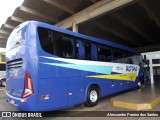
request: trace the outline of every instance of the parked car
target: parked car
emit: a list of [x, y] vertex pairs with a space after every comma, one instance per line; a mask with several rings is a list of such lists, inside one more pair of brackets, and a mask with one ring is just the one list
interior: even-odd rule
[[0, 86], [6, 87], [4, 86], [6, 86], [6, 63], [4, 62], [0, 62]]

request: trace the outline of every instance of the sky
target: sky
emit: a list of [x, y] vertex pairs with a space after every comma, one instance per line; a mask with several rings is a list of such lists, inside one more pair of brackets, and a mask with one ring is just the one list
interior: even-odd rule
[[12, 15], [16, 7], [20, 6], [24, 0], [0, 0], [0, 27], [4, 22], [5, 24], [5, 20], [6, 21], [8, 17]]
[[[0, 28], [1, 26], [1, 25], [5, 23], [8, 17], [12, 15], [15, 9], [22, 4], [24, 0], [0, 0]], [[1, 48], [0, 51], [1, 53]]]

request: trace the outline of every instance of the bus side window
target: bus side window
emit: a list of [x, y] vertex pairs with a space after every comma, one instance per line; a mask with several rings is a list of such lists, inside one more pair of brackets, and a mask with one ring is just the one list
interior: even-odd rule
[[114, 62], [119, 63], [124, 63], [124, 56], [123, 51], [122, 51], [118, 49], [114, 49]]
[[124, 55], [124, 63], [129, 64], [134, 64], [133, 59], [134, 54], [133, 56], [133, 54], [129, 52], [125, 52]]
[[91, 50], [91, 43], [89, 42], [84, 41], [83, 43], [85, 51], [85, 60], [92, 60], [92, 56], [91, 53], [92, 55]]
[[72, 42], [70, 37], [68, 37], [64, 36], [66, 37], [62, 36], [60, 38], [56, 40], [56, 48], [57, 54], [56, 55], [60, 57], [67, 58], [72, 58], [73, 56], [73, 47]]
[[38, 33], [40, 41], [41, 46], [44, 51], [51, 54], [54, 54], [54, 50], [53, 37], [53, 32], [50, 30], [43, 28], [39, 27], [38, 29]]
[[96, 61], [97, 59], [98, 61], [98, 57], [97, 44], [96, 43], [92, 43], [91, 46], [92, 58], [92, 60]]
[[112, 61], [112, 57], [111, 50], [109, 47], [101, 45], [99, 45], [98, 48], [98, 59], [99, 61], [110, 62]]
[[84, 53], [84, 48], [82, 40], [76, 39], [75, 42], [75, 58], [78, 59], [84, 59], [84, 55], [85, 51]]
[[133, 62], [131, 58], [129, 58], [128, 61], [129, 64], [133, 64]]
[[79, 47], [78, 40], [75, 40], [74, 42], [75, 52], [74, 50], [75, 54], [75, 59], [80, 59], [79, 52]]

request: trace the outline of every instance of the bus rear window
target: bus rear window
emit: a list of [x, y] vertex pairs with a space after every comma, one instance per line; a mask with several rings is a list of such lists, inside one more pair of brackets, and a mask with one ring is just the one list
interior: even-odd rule
[[9, 49], [15, 46], [19, 46], [25, 43], [26, 29], [26, 27], [24, 27], [20, 29], [19, 30], [15, 29], [10, 36], [7, 43], [7, 50], [9, 47]]

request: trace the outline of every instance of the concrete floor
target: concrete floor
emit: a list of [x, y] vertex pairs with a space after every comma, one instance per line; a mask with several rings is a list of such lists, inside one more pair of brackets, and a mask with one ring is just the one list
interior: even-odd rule
[[117, 96], [111, 98], [112, 104], [112, 105], [117, 107], [128, 108], [134, 110], [145, 110], [152, 109], [156, 106], [158, 105], [156, 104], [160, 104], [160, 92], [159, 85], [160, 87], [160, 82], [155, 83], [157, 84], [151, 84], [153, 85], [147, 84], [146, 84], [144, 88], [136, 90], [129, 91], [125, 93], [119, 95], [115, 95]]
[[[160, 82], [155, 83], [157, 84], [153, 84], [151, 85], [149, 84], [145, 85], [145, 87], [141, 89], [136, 90], [124, 93], [123, 95], [120, 95], [122, 99], [123, 98], [125, 97], [125, 99], [124, 101], [127, 101], [140, 103], [149, 102], [160, 96], [160, 92], [159, 85], [160, 87]], [[119, 99], [121, 98], [117, 96], [115, 97], [114, 98], [114, 99], [118, 98]]]
[[[81, 108], [81, 106], [79, 105], [63, 110], [67, 112], [63, 113], [65, 112], [60, 112], [56, 113], [57, 114], [56, 117], [39, 118], [37, 119], [40, 120], [38, 119], [54, 120], [52, 119], [59, 120], [68, 120], [70, 119], [79, 120], [83, 119], [88, 120], [92, 119], [93, 120], [111, 120], [129, 120], [127, 119], [136, 120], [159, 120], [160, 118], [158, 117], [61, 117], [66, 115], [63, 114], [70, 115], [71, 115], [75, 112], [72, 111], [79, 111], [75, 114], [80, 114], [84, 111], [116, 111], [132, 111], [132, 110], [124, 108], [114, 107], [111, 104], [110, 99], [116, 97], [118, 95], [122, 95], [126, 93], [127, 92], [123, 93], [122, 93], [107, 97], [100, 100], [98, 105], [94, 107], [87, 107]], [[6, 102], [5, 97], [5, 90], [4, 88], [0, 88], [0, 111], [19, 111], [19, 110], [13, 107], [9, 104]], [[152, 110], [147, 110], [150, 111], [160, 111], [160, 105], [155, 106]], [[52, 112], [47, 112], [44, 114], [51, 115], [55, 114], [55, 113], [54, 111], [50, 111]], [[12, 120], [14, 119], [12, 118], [7, 118]], [[23, 118], [18, 118], [20, 119], [24, 120], [23, 119]], [[0, 118], [1, 119], [6, 119], [4, 118]], [[132, 91], [136, 91], [138, 90], [134, 90]], [[17, 118], [13, 118], [16, 119], [18, 119]], [[34, 118], [29, 118], [32, 119]], [[36, 119], [35, 117], [34, 119]]]

